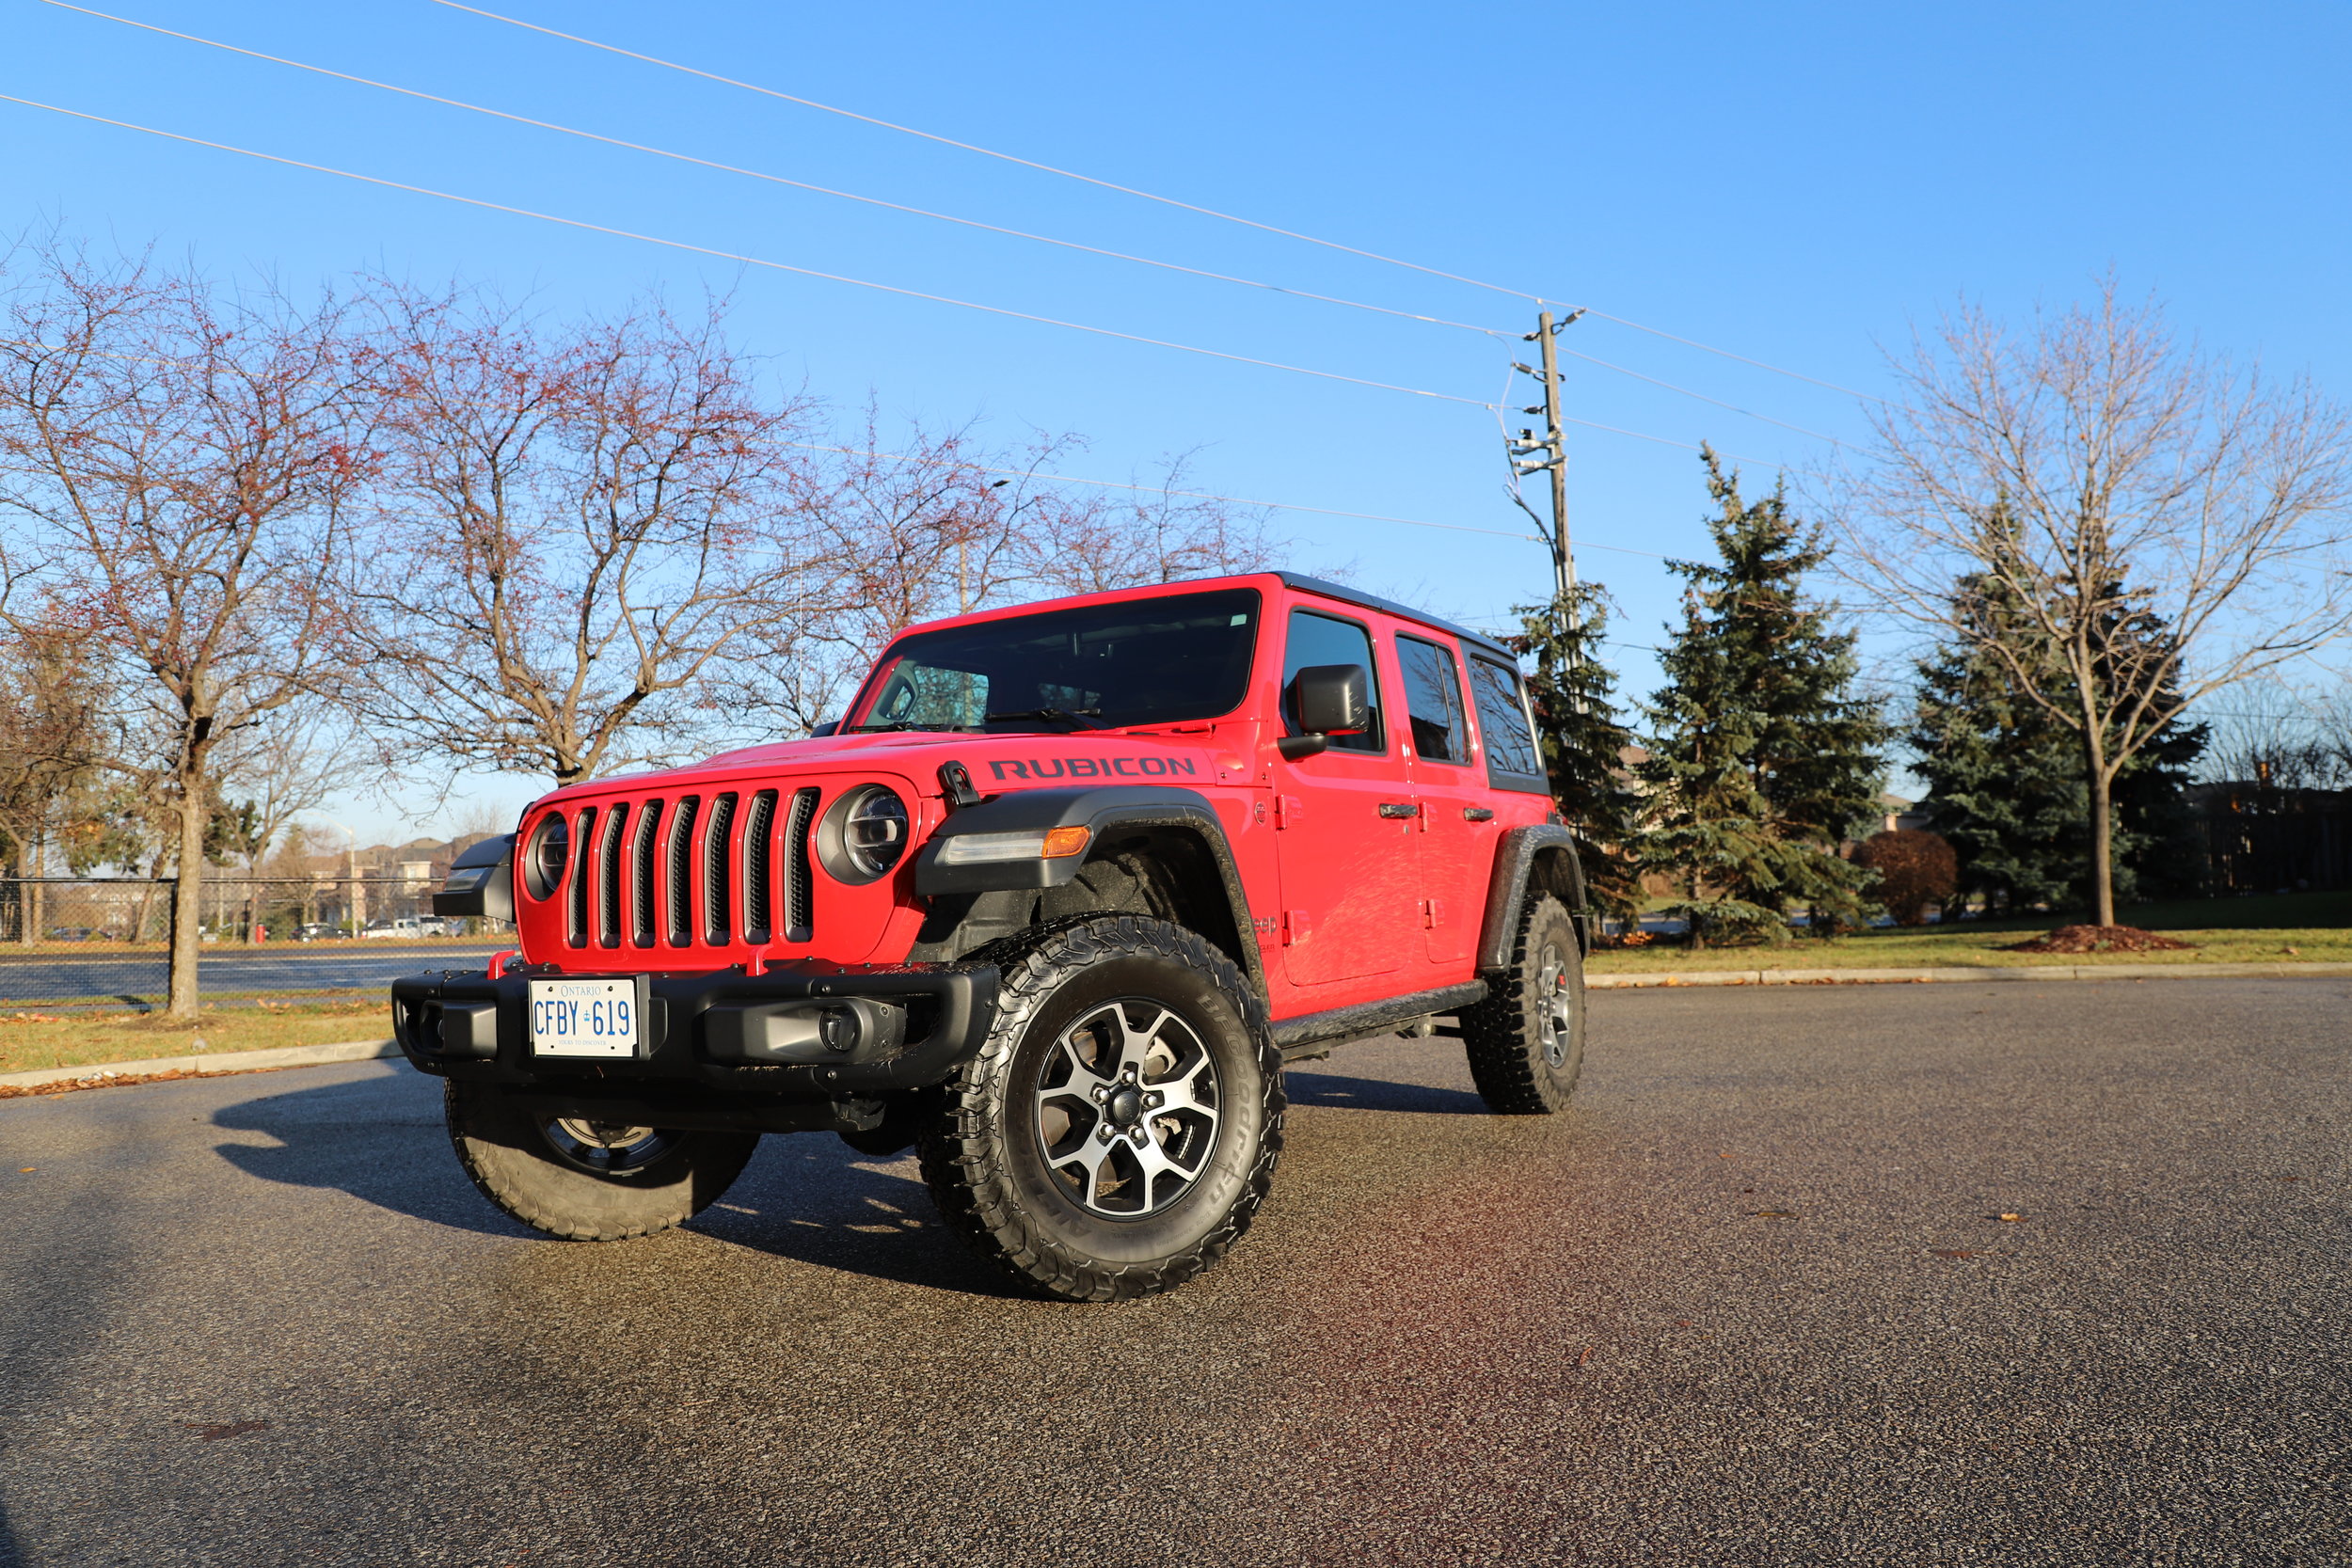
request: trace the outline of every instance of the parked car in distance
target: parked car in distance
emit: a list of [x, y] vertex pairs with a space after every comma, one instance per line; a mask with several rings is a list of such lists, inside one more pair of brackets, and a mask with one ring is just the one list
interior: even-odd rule
[[364, 939], [414, 939], [427, 935], [421, 921], [414, 918], [371, 921], [358, 934]]
[[313, 922], [299, 925], [293, 934], [293, 940], [303, 942], [332, 940], [342, 937], [346, 934], [342, 927], [333, 924]]

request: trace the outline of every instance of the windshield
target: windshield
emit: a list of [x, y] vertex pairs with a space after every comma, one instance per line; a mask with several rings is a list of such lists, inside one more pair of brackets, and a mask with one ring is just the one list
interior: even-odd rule
[[1247, 689], [1260, 612], [1257, 591], [1241, 588], [1039, 613], [910, 636], [888, 651], [872, 688], [876, 695], [846, 731], [900, 728], [1013, 732], [1145, 725], [1219, 717], [1240, 705]]

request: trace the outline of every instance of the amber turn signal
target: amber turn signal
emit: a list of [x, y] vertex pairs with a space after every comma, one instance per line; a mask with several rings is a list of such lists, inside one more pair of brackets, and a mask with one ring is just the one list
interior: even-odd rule
[[1056, 827], [1045, 834], [1041, 858], [1062, 858], [1081, 853], [1086, 847], [1090, 838], [1090, 829], [1083, 825]]

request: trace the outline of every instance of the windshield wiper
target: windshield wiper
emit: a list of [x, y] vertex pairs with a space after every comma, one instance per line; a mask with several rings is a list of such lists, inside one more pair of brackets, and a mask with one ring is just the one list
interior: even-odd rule
[[989, 721], [1010, 721], [1029, 720], [1066, 721], [1092, 730], [1110, 727], [1091, 721], [1099, 718], [1102, 710], [1098, 707], [1075, 710], [1066, 710], [1053, 706], [1042, 706], [1036, 709], [987, 714], [983, 717]]
[[918, 722], [904, 721], [892, 721], [854, 725], [838, 732], [844, 734], [891, 732], [961, 732], [970, 730], [973, 726]]

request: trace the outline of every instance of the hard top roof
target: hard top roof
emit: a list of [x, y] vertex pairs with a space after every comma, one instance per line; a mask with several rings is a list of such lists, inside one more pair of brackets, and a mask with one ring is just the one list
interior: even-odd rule
[[1442, 630], [1509, 659], [1515, 659], [1508, 649], [1494, 637], [1457, 625], [1433, 615], [1355, 588], [1287, 571], [1270, 573], [1291, 588], [1336, 599]]

